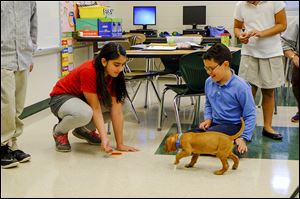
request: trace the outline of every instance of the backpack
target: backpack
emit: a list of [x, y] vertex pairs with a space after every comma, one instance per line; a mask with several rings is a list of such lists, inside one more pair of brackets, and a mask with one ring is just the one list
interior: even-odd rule
[[209, 37], [216, 37], [221, 36], [221, 34], [225, 33], [229, 33], [229, 35], [230, 39], [231, 37], [230, 33], [226, 30], [224, 26], [218, 26], [214, 27], [209, 27], [208, 29], [208, 33]]

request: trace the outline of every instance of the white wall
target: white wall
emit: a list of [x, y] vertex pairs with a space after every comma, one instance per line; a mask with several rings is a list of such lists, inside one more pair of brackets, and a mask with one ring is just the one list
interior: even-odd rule
[[[128, 31], [134, 29], [138, 29], [142, 26], [133, 26], [133, 18], [132, 14], [133, 6], [139, 6], [146, 5], [157, 6], [157, 17], [155, 26], [148, 26], [152, 29], [156, 29], [158, 33], [165, 31], [171, 33], [175, 31], [182, 33], [182, 30], [191, 28], [192, 26], [182, 25], [182, 6], [206, 5], [206, 16], [207, 25], [215, 26], [222, 25], [233, 35], [233, 18], [235, 6], [238, 1], [110, 1], [109, 5], [113, 10], [113, 17], [123, 18], [123, 30]], [[286, 1], [287, 5], [286, 10], [287, 12], [288, 20], [294, 16], [299, 14], [299, 1]], [[235, 42], [234, 36], [232, 37], [233, 45]]]
[[[25, 106], [26, 107], [39, 102], [46, 99], [50, 97], [49, 95], [53, 87], [61, 75], [61, 57], [60, 53], [52, 53], [50, 54], [42, 55], [38, 56], [34, 56], [34, 66], [33, 71], [29, 74]], [[92, 45], [88, 47], [74, 48], [74, 66], [76, 67], [85, 61], [93, 57], [92, 49]]]
[[233, 34], [233, 16], [235, 5], [237, 1], [110, 1], [109, 5], [113, 10], [113, 17], [119, 17], [123, 19], [123, 29], [126, 31], [133, 29], [141, 28], [141, 26], [134, 26], [132, 12], [133, 6], [150, 5], [157, 6], [157, 17], [155, 26], [148, 26], [152, 29], [157, 29], [158, 33], [165, 31], [172, 33], [173, 31], [177, 31], [181, 33], [185, 29], [191, 28], [192, 26], [182, 25], [182, 6], [202, 5], [206, 5], [207, 25], [216, 26], [220, 25], [224, 25], [229, 32]]

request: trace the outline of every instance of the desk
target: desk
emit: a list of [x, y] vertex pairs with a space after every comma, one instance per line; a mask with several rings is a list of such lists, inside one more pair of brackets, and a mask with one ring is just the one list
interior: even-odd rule
[[[205, 52], [210, 48], [209, 46], [206, 48], [195, 50], [184, 50], [164, 51], [153, 51], [133, 50], [127, 50], [127, 55], [128, 57], [137, 58], [146, 58], [147, 60], [146, 71], [149, 71], [151, 68], [151, 59], [155, 58], [159, 58], [167, 56], [180, 56], [194, 52], [206, 53]], [[193, 121], [193, 125], [195, 125], [199, 123], [199, 115], [200, 101], [198, 100], [195, 104], [195, 112]], [[240, 48], [236, 47], [229, 47], [230, 51], [233, 53], [240, 50]], [[152, 81], [151, 81], [154, 91], [155, 89], [155, 91], [160, 104], [161, 100], [157, 91]], [[147, 80], [146, 89], [145, 107], [147, 107], [147, 100], [148, 86], [148, 82]], [[161, 129], [161, 122], [162, 121], [158, 120], [158, 129]], [[158, 118], [160, 117], [159, 115]]]
[[93, 42], [93, 51], [94, 53], [98, 51], [99, 50], [98, 46], [98, 42], [111, 41], [118, 41], [123, 40], [127, 40], [132, 36], [128, 36], [124, 35], [121, 37], [80, 37], [78, 36], [74, 37], [74, 39], [80, 42]]
[[[142, 50], [127, 50], [126, 53], [127, 53], [127, 57], [132, 58], [159, 58], [165, 56], [180, 56], [191, 53], [197, 51], [195, 50], [179, 50], [161, 51], [152, 51], [146, 50], [148, 51]], [[203, 50], [204, 53], [207, 50]]]
[[[128, 59], [129, 58], [146, 58], [146, 67], [145, 71], [148, 72], [152, 69], [153, 69], [154, 58], [159, 58], [167, 56], [180, 56], [194, 52], [196, 51], [194, 50], [184, 50], [164, 51], [154, 51], [134, 50], [128, 50], [126, 51]], [[146, 83], [145, 92], [145, 101], [144, 108], [147, 108], [148, 91], [148, 87], [149, 83], [150, 82], [156, 95], [159, 102], [160, 104], [161, 102], [161, 100], [158, 92], [152, 80], [153, 79], [148, 78]], [[204, 53], [207, 50], [203, 50]]]
[[[132, 50], [127, 50], [127, 57], [132, 58], [159, 58], [165, 56], [180, 56], [194, 52], [198, 52], [197, 51], [205, 53], [203, 52], [205, 52], [211, 47], [209, 46], [206, 48], [194, 50], [178, 50], [162, 51], [158, 51]], [[235, 52], [240, 50], [240, 48], [231, 46], [229, 48], [231, 52]]]
[[[167, 43], [167, 39], [164, 37], [146, 37], [146, 39], [144, 43], [144, 44], [155, 43]], [[203, 41], [202, 39], [201, 45], [209, 43], [221, 43], [221, 38], [219, 37], [203, 37]]]

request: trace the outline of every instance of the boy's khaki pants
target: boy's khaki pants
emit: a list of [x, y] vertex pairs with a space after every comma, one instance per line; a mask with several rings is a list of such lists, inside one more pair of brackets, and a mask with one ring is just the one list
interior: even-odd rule
[[23, 129], [23, 125], [24, 125], [22, 121], [19, 117], [21, 114], [24, 108], [27, 84], [28, 70], [18, 71], [13, 71], [5, 69], [1, 69], [1, 146], [8, 144], [12, 150], [18, 149], [16, 142], [18, 136], [22, 133]]

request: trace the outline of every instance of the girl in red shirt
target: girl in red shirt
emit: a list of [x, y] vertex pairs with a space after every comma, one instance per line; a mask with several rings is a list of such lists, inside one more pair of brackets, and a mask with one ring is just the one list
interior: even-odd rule
[[[56, 145], [56, 150], [63, 152], [71, 151], [71, 147], [68, 138], [68, 134], [69, 130], [73, 129], [73, 135], [79, 138], [87, 140], [91, 144], [101, 144], [101, 149], [108, 153], [112, 151], [105, 126], [105, 121], [109, 115], [113, 125], [116, 142], [116, 149], [122, 151], [138, 151], [138, 149], [123, 144], [123, 119], [122, 106], [125, 100], [127, 93], [123, 71], [126, 61], [126, 51], [121, 45], [111, 42], [103, 46], [99, 55], [93, 60], [89, 60], [73, 70], [66, 76], [58, 81], [50, 94], [50, 107], [53, 114], [59, 119], [59, 123], [53, 127], [53, 135]], [[95, 132], [97, 128], [99, 133]]]

